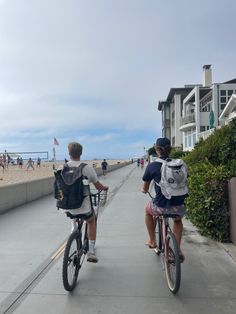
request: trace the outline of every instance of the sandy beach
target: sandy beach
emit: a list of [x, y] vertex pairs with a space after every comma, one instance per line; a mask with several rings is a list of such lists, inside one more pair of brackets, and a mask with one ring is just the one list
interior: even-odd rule
[[[17, 165], [11, 165], [6, 169], [3, 171], [1, 167], [0, 170], [0, 187], [17, 183], [26, 182], [34, 180], [43, 178], [52, 177], [53, 175], [53, 163], [51, 162], [42, 162], [41, 167], [37, 167], [35, 162], [34, 166], [35, 170], [31, 169], [27, 170], [26, 167], [26, 161], [22, 168], [18, 168], [20, 167]], [[100, 167], [102, 160], [91, 160], [85, 161], [86, 160], [82, 161], [94, 167]], [[116, 164], [120, 162], [124, 162], [126, 160], [107, 160], [108, 164], [108, 166], [114, 164]], [[57, 164], [57, 168], [62, 167], [63, 163], [58, 162]]]

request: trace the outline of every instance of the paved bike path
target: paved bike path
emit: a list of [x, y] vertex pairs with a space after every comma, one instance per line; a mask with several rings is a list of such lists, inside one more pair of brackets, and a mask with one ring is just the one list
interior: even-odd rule
[[60, 257], [46, 274], [40, 279], [34, 288], [26, 293], [25, 298], [14, 311], [18, 314], [39, 313], [81, 313], [86, 314], [105, 313], [148, 313], [179, 313], [186, 314], [193, 313], [200, 314], [211, 313], [220, 314], [224, 313], [231, 314], [235, 313], [236, 303], [236, 263], [218, 244], [199, 235], [189, 222], [185, 221], [185, 232], [183, 244], [186, 260], [182, 268], [182, 280], [179, 294], [174, 296], [168, 290], [165, 277], [160, 260], [153, 252], [144, 245], [146, 238], [143, 209], [148, 198], [139, 192], [141, 183], [142, 170], [137, 167], [130, 173], [101, 215], [98, 224], [97, 253], [99, 260], [99, 264], [84, 263], [79, 276], [78, 284], [72, 294], [68, 293], [63, 289], [61, 276], [62, 258]]

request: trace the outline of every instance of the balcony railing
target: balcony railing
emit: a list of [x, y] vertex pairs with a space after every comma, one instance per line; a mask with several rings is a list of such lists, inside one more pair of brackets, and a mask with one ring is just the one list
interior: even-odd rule
[[181, 118], [181, 125], [192, 123], [194, 123], [196, 121], [195, 116], [195, 114], [190, 114], [192, 115], [187, 115]]

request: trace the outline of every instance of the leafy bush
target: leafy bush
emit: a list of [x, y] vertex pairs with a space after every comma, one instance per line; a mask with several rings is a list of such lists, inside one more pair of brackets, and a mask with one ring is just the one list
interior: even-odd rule
[[199, 229], [202, 234], [220, 241], [229, 241], [229, 219], [226, 183], [230, 175], [226, 167], [222, 165], [218, 166], [215, 166], [208, 162], [204, 163], [197, 163], [194, 165], [188, 167], [189, 173], [190, 175], [188, 180], [190, 193], [188, 198], [186, 199], [187, 211], [187, 216]]
[[205, 140], [200, 140], [196, 145], [194, 149], [191, 153], [187, 155], [185, 161], [189, 164], [204, 161], [207, 159], [213, 164], [216, 165], [223, 164], [227, 164], [236, 158], [236, 119], [233, 119], [228, 125], [214, 131], [214, 133]]
[[190, 195], [187, 199], [187, 216], [199, 229], [201, 233], [220, 241], [229, 241], [229, 215], [228, 208], [227, 185], [228, 181], [231, 177], [236, 176], [236, 118], [230, 124], [214, 131], [214, 133], [205, 140], [200, 140], [192, 151], [183, 158], [188, 166], [189, 174], [189, 183]]
[[179, 159], [179, 158], [181, 159], [186, 156], [187, 156], [188, 152], [185, 152], [181, 150], [172, 149], [171, 152], [170, 157], [173, 158]]

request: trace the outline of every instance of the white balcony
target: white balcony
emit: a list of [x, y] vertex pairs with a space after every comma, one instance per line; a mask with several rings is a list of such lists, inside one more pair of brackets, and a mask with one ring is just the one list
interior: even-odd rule
[[191, 115], [187, 115], [181, 118], [181, 125], [179, 129], [180, 131], [184, 131], [192, 128], [196, 126], [196, 121], [195, 114], [189, 114]]

